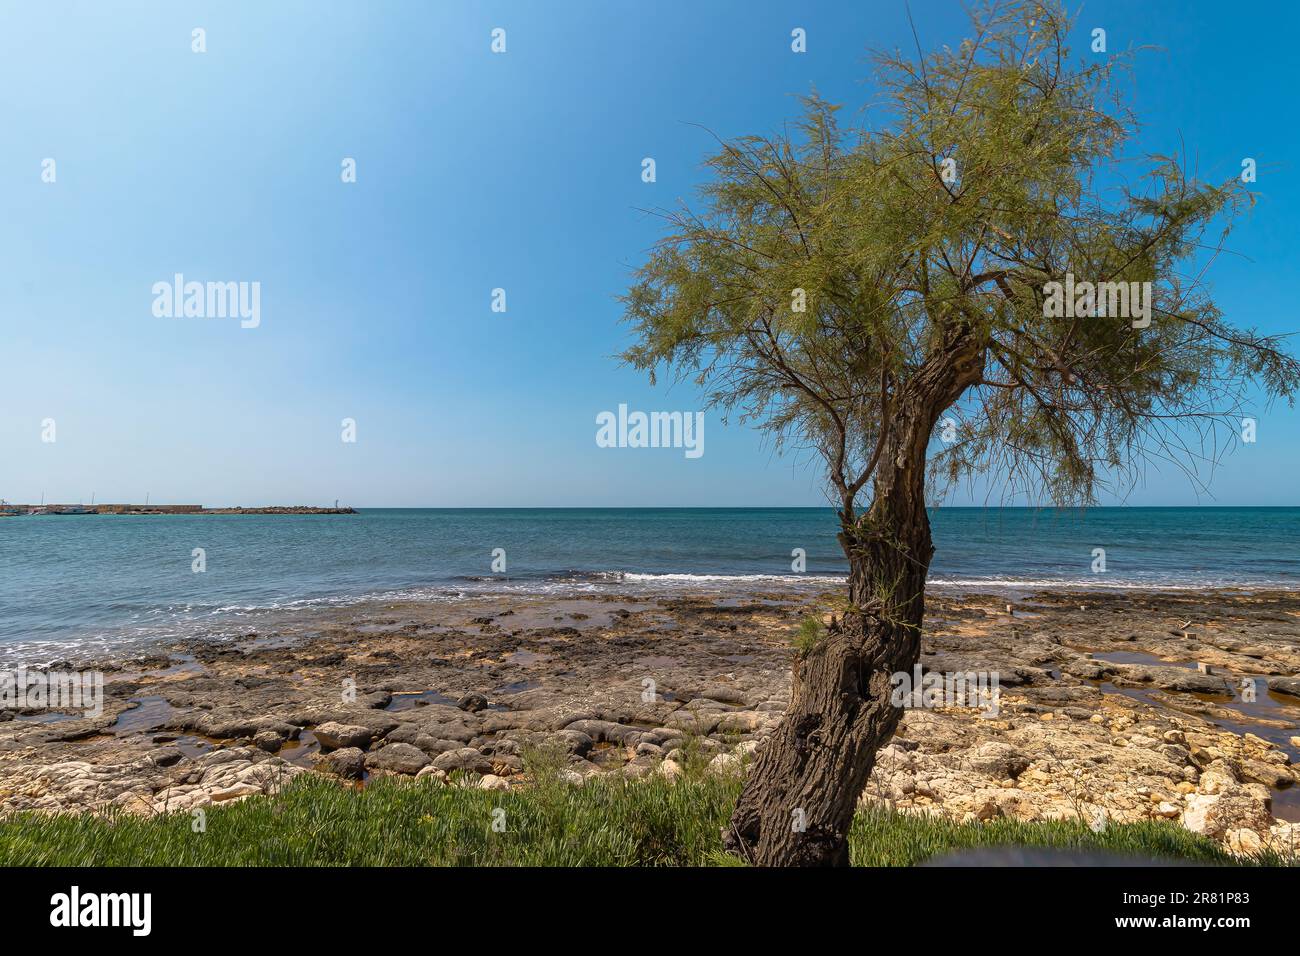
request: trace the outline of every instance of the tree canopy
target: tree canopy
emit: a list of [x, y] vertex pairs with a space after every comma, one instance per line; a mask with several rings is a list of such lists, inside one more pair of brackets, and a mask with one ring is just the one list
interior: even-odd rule
[[[1062, 504], [1090, 503], [1108, 483], [1120, 487], [1152, 459], [1174, 462], [1195, 478], [1236, 435], [1252, 383], [1291, 400], [1300, 370], [1275, 337], [1229, 324], [1211, 296], [1205, 273], [1252, 196], [1237, 176], [1218, 183], [1199, 180], [1183, 155], [1125, 156], [1138, 127], [1119, 90], [1130, 55], [1073, 57], [1065, 42], [1070, 20], [1054, 2], [991, 2], [972, 15], [972, 35], [958, 47], [915, 58], [896, 52], [876, 55], [880, 98], [855, 126], [841, 123], [841, 109], [812, 92], [796, 124], [776, 134], [719, 141], [697, 204], [662, 211], [669, 233], [651, 250], [623, 301], [637, 340], [623, 358], [652, 375], [661, 366], [704, 386], [711, 406], [738, 413], [778, 439], [819, 450], [846, 519], [878, 473], [891, 431], [913, 420], [902, 414], [923, 400], [941, 406], [918, 418], [929, 433], [936, 414], [951, 410], [950, 442], [928, 434], [930, 475], [943, 485], [980, 472], [998, 474], [1009, 488]], [[1062, 308], [1055, 283], [1076, 291], [1085, 283], [1136, 283], [1122, 291], [1150, 289], [1148, 322], [1115, 315], [1118, 307], [1082, 295]], [[955, 388], [922, 396], [917, 383], [937, 364], [956, 362], [962, 371]]]

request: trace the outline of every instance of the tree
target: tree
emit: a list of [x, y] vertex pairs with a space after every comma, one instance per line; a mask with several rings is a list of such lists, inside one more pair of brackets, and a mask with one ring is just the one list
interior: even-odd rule
[[[756, 760], [723, 838], [730, 850], [753, 864], [845, 865], [849, 825], [878, 750], [893, 734], [902, 712], [889, 701], [891, 674], [912, 669], [919, 655], [926, 577], [933, 550], [925, 501], [955, 481], [987, 473], [1009, 490], [1063, 505], [1092, 503], [1102, 488], [1123, 489], [1151, 461], [1173, 462], [1197, 480], [1235, 434], [1252, 388], [1292, 400], [1300, 369], [1275, 338], [1227, 324], [1203, 280], [1232, 223], [1252, 199], [1240, 182], [1202, 183], [1175, 157], [1126, 158], [1121, 151], [1136, 126], [1116, 87], [1126, 57], [1072, 62], [1065, 41], [1069, 21], [1053, 1], [1024, 0], [987, 5], [972, 17], [973, 35], [955, 51], [876, 57], [888, 120], [872, 129], [842, 130], [835, 107], [812, 93], [794, 132], [719, 141], [698, 206], [663, 211], [669, 234], [650, 251], [623, 300], [636, 340], [623, 359], [652, 376], [662, 367], [705, 388], [708, 404], [824, 457], [850, 576], [844, 605], [795, 652], [791, 705]], [[1134, 161], [1145, 171], [1133, 184], [1126, 171]], [[941, 418], [956, 441], [942, 442]]]

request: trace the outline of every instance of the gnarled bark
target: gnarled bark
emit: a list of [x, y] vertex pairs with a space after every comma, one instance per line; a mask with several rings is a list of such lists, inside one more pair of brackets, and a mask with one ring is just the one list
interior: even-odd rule
[[840, 540], [850, 564], [848, 610], [813, 647], [800, 652], [794, 663], [791, 705], [772, 736], [760, 751], [723, 837], [727, 849], [754, 865], [825, 866], [848, 864], [848, 834], [859, 797], [874, 766], [876, 751], [892, 737], [903, 711], [890, 703], [892, 674], [911, 671], [919, 656], [925, 582], [933, 549], [924, 497], [926, 448], [937, 418], [980, 373], [979, 352], [968, 336], [959, 336], [925, 363], [909, 385], [884, 448], [875, 478], [873, 502], [865, 514], [854, 517], [849, 502], [841, 514]]

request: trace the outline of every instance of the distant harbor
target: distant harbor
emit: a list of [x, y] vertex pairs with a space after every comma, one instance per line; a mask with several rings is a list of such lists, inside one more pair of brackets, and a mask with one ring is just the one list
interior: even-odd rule
[[210, 508], [192, 504], [96, 504], [92, 505], [52, 504], [31, 505], [0, 502], [0, 517], [39, 515], [162, 515], [166, 514], [223, 515], [233, 514], [264, 515], [280, 514], [289, 515], [336, 514], [356, 514], [355, 508], [347, 507], [277, 506], [244, 508], [239, 507]]

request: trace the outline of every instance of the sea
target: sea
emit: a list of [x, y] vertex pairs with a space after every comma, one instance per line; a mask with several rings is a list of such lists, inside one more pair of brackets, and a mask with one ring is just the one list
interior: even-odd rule
[[[830, 508], [666, 508], [662, 509], [363, 509], [357, 515], [25, 516], [0, 518], [0, 659], [55, 659], [66, 649], [117, 649], [133, 643], [192, 637], [227, 637], [266, 626], [279, 614], [381, 599], [451, 601], [482, 593], [749, 593], [780, 588], [823, 589], [843, 582], [848, 569], [836, 539], [836, 516]], [[1300, 508], [1100, 508], [1064, 511], [1005, 508], [933, 508], [931, 520], [936, 550], [930, 573], [930, 588], [1023, 592], [1047, 589], [1294, 589], [1300, 586]]]

